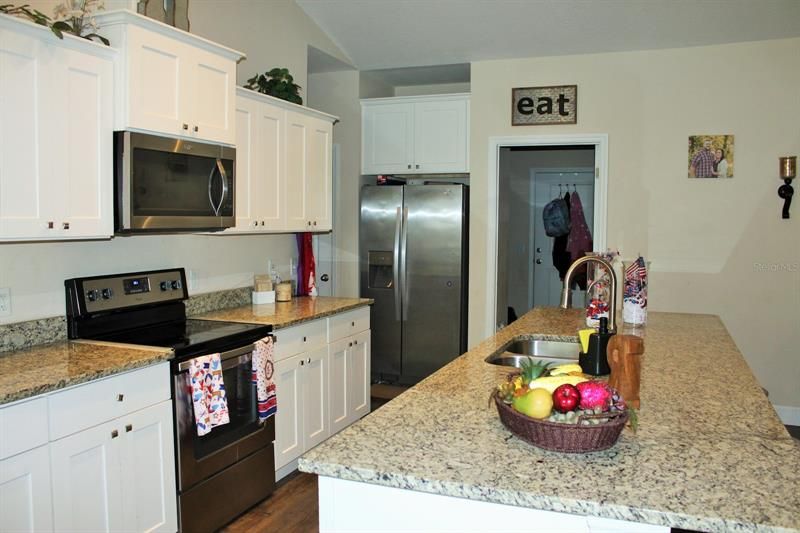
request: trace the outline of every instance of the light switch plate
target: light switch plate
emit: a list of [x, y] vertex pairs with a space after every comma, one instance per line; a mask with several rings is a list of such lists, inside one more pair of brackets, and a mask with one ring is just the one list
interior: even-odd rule
[[0, 288], [0, 316], [11, 316], [11, 304], [10, 289], [6, 287], [7, 288]]

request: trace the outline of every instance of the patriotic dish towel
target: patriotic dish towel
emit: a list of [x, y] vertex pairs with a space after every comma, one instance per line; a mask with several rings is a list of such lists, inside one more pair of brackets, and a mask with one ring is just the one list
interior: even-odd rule
[[221, 362], [219, 353], [195, 358], [191, 360], [189, 367], [193, 406], [198, 436], [207, 435], [214, 427], [229, 423], [229, 416]]
[[256, 342], [252, 360], [253, 368], [252, 379], [257, 388], [258, 414], [260, 420], [265, 420], [275, 414], [277, 409], [276, 387], [274, 381], [274, 358], [273, 353], [274, 343], [272, 337], [267, 337]]

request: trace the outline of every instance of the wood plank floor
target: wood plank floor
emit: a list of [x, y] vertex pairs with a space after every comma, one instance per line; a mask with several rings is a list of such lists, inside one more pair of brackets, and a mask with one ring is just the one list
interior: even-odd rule
[[256, 506], [227, 526], [222, 531], [226, 533], [315, 533], [319, 532], [318, 523], [318, 491], [317, 476], [297, 471], [280, 481], [274, 493], [263, 502]]

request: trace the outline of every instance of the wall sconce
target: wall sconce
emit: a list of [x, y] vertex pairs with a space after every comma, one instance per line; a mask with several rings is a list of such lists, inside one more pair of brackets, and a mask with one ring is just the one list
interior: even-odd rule
[[784, 204], [782, 214], [782, 219], [789, 219], [789, 209], [794, 191], [791, 182], [796, 176], [796, 166], [797, 156], [779, 157], [779, 169], [780, 179], [784, 180], [784, 185], [781, 185], [778, 190], [778, 196], [784, 200]]

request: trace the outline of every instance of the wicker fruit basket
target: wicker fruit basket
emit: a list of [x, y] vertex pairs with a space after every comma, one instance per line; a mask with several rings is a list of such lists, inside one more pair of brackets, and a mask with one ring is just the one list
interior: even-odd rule
[[502, 401], [499, 395], [495, 390], [493, 396], [502, 424], [516, 436], [537, 447], [553, 451], [572, 453], [580, 453], [600, 451], [612, 447], [617, 441], [629, 417], [627, 410], [610, 412], [594, 415], [581, 415], [578, 421], [593, 418], [609, 420], [606, 422], [595, 425], [568, 424], [535, 419], [521, 413]]

